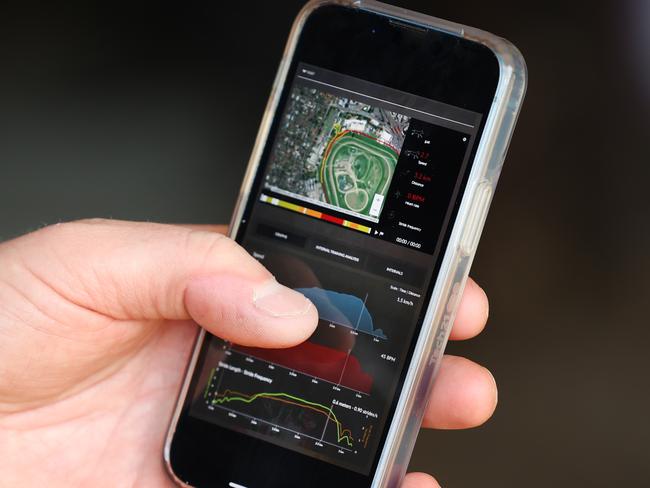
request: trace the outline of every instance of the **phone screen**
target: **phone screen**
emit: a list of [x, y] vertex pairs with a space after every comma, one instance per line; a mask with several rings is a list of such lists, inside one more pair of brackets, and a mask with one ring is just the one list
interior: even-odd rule
[[[233, 486], [295, 486], [307, 480], [315, 487], [335, 479], [364, 486], [372, 477], [423, 317], [489, 104], [485, 94], [494, 94], [498, 72], [491, 63], [477, 60], [486, 52], [472, 47], [473, 58], [467, 64], [467, 49], [457, 37], [446, 34], [405, 29], [377, 15], [354, 13], [339, 7], [328, 7], [313, 14], [305, 27], [281, 99], [248, 204], [239, 223], [238, 242], [275, 275], [278, 281], [306, 295], [317, 307], [319, 319], [316, 331], [306, 342], [288, 349], [265, 349], [239, 346], [207, 335], [201, 351], [181, 421], [197, 432], [195, 442], [206, 444], [208, 430], [214, 443], [201, 446], [203, 458], [212, 455], [214, 470], [224, 461], [229, 472], [222, 478]], [[462, 93], [467, 80], [453, 88], [449, 78], [471, 71], [471, 61], [477, 62], [475, 75], [491, 86], [478, 93]], [[409, 71], [425, 59], [422, 49], [437, 52], [431, 64]], [[376, 73], [391, 60], [402, 65]], [[453, 59], [461, 57], [464, 68], [453, 67]], [[223, 479], [213, 473], [200, 479]], [[424, 85], [422, 77], [429, 77], [430, 88]], [[452, 90], [457, 97], [440, 96]]]

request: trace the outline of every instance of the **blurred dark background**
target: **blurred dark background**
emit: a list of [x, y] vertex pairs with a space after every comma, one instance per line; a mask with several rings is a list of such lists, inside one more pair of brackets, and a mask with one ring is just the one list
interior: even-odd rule
[[[494, 418], [483, 427], [465, 432], [422, 432], [411, 467], [435, 473], [442, 484], [451, 487], [650, 486], [649, 278], [650, 222], [650, 1], [588, 2], [402, 1], [399, 5], [488, 30], [510, 39], [522, 50], [529, 67], [529, 90], [472, 273], [491, 297], [491, 320], [485, 333], [476, 340], [452, 345], [449, 351], [473, 358], [492, 369], [500, 385], [500, 403]], [[213, 2], [200, 4], [177, 2], [172, 6], [132, 2], [124, 8], [114, 4], [54, 2], [40, 5], [2, 2], [0, 9], [0, 239], [7, 239], [49, 223], [92, 216], [172, 222], [224, 222], [228, 221], [288, 30], [303, 1]]]

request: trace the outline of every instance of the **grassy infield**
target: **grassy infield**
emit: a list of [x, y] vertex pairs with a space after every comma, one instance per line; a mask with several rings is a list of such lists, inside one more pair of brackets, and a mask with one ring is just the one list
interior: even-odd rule
[[368, 215], [375, 193], [386, 195], [397, 160], [397, 155], [395, 151], [367, 135], [346, 131], [335, 136], [331, 141], [323, 159], [321, 174], [321, 180], [326, 197], [329, 203], [361, 214]]

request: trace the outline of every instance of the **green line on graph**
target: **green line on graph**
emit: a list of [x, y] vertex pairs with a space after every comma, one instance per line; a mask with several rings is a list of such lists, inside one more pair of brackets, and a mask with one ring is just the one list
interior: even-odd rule
[[250, 396], [242, 393], [229, 390], [226, 390], [223, 395], [219, 395], [212, 400], [212, 404], [222, 404], [237, 401], [249, 404], [258, 399], [266, 399], [283, 401], [287, 403], [292, 403], [297, 402], [298, 406], [303, 406], [319, 412], [325, 415], [333, 421], [337, 427], [337, 442], [345, 441], [352, 448], [352, 435], [350, 429], [344, 429], [332, 409], [328, 406], [313, 402], [282, 392], [263, 392], [251, 395]]
[[204, 398], [207, 399], [207, 398], [212, 381], [213, 378], [216, 370], [216, 368], [212, 368], [206, 387], [204, 394]]

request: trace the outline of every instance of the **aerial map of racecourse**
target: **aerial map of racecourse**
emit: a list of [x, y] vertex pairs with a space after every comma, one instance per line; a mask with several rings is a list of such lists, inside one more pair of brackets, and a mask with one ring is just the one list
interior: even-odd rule
[[306, 86], [298, 85], [292, 91], [270, 159], [265, 185], [268, 189], [376, 222], [380, 214], [395, 168], [409, 122], [410, 117]]

